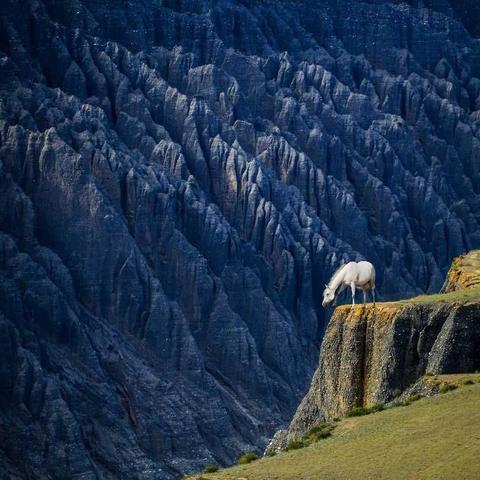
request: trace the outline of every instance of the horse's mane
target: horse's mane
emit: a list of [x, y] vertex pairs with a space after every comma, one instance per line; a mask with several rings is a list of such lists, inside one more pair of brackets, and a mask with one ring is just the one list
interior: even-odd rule
[[345, 267], [346, 263], [342, 260], [342, 261], [340, 265], [333, 274], [328, 284], [328, 286], [333, 283], [334, 280], [343, 268]]

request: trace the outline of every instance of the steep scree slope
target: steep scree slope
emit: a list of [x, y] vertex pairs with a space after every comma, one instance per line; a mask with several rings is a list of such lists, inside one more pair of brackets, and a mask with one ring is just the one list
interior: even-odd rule
[[464, 27], [446, 0], [432, 10], [421, 2], [355, 1], [296, 2], [292, 1], [166, 0], [5, 0], [0, 3], [0, 467], [8, 477], [95, 478], [172, 478], [210, 462], [229, 463], [245, 449], [261, 449], [278, 426], [287, 422], [306, 389], [314, 369], [325, 324], [319, 292], [340, 260], [368, 257], [377, 266], [379, 292], [386, 298], [437, 290], [452, 257], [480, 243], [479, 44]]

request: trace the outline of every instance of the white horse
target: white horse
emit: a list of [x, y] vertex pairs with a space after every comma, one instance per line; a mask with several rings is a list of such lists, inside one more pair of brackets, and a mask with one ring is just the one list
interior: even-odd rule
[[350, 262], [338, 268], [323, 292], [323, 299], [322, 306], [325, 306], [332, 302], [344, 289], [350, 286], [352, 294], [352, 305], [355, 305], [355, 296], [356, 288], [363, 289], [363, 302], [365, 305], [366, 299], [366, 293], [369, 289], [372, 293], [373, 303], [375, 306], [375, 270], [372, 263], [365, 261], [359, 262]]

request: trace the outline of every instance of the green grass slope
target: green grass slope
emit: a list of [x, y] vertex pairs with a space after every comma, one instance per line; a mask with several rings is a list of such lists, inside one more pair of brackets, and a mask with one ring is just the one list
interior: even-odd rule
[[[363, 417], [345, 419], [339, 422], [332, 436], [303, 449], [283, 453], [256, 461], [248, 465], [222, 470], [214, 474], [203, 474], [201, 478], [220, 480], [367, 480], [371, 479], [406, 480], [441, 480], [480, 479], [480, 382], [470, 385], [464, 385], [453, 391], [417, 401], [406, 407], [397, 407]], [[479, 382], [479, 374], [462, 376], [461, 385], [467, 380]], [[454, 376], [449, 380], [456, 384], [458, 379]]]

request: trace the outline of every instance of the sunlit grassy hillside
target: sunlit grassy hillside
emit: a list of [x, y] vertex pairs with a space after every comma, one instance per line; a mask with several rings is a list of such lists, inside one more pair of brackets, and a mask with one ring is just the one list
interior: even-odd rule
[[447, 376], [439, 380], [461, 384], [459, 389], [433, 397], [421, 399], [407, 406], [393, 408], [363, 417], [344, 419], [337, 424], [332, 436], [304, 448], [255, 461], [251, 464], [202, 475], [205, 479], [246, 480], [357, 480], [361, 479], [436, 480], [480, 479], [480, 382], [480, 374], [465, 376]]

